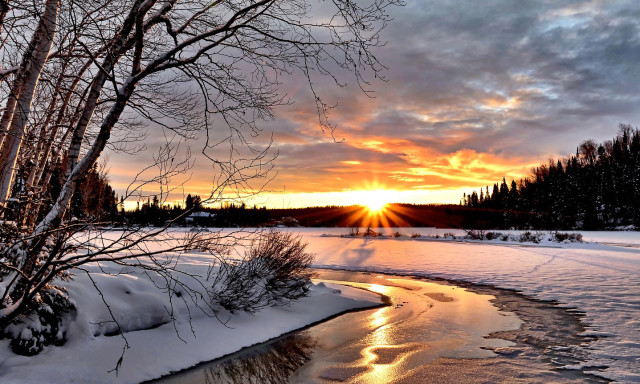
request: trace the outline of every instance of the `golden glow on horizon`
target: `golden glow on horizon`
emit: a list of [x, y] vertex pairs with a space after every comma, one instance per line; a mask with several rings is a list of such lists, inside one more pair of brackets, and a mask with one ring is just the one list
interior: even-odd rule
[[[382, 209], [385, 203], [439, 204], [458, 204], [464, 194], [492, 185], [506, 175], [506, 179], [525, 177], [531, 168], [538, 164], [537, 159], [521, 158], [505, 158], [495, 154], [468, 149], [462, 149], [445, 153], [440, 153], [407, 140], [378, 138], [354, 138], [350, 142], [349, 152], [354, 149], [372, 151], [390, 158], [362, 157], [359, 152], [349, 153], [347, 159], [330, 160], [325, 164], [309, 163], [306, 157], [295, 157], [302, 165], [278, 170], [278, 176], [257, 196], [254, 191], [244, 191], [245, 199], [225, 198], [226, 202], [244, 203], [249, 207], [290, 208], [361, 205], [369, 207], [373, 213]], [[166, 201], [171, 204], [183, 204], [186, 194], [205, 196], [209, 194], [212, 187], [206, 180], [210, 180], [209, 169], [197, 169], [178, 194], [171, 194]], [[127, 171], [131, 165], [113, 164], [111, 184], [118, 194], [127, 189], [130, 183]], [[136, 209], [136, 200], [125, 201], [125, 210]], [[145, 203], [147, 195], [153, 197], [158, 191], [144, 190], [145, 199], [141, 199], [140, 204]], [[174, 179], [175, 184], [184, 180]], [[220, 206], [218, 201], [213, 207]]]
[[[330, 206], [347, 206], [362, 205], [371, 191], [341, 191], [339, 192], [293, 193], [271, 193], [265, 192], [244, 201], [248, 207], [253, 207], [254, 203], [258, 207], [265, 207], [269, 209], [282, 208], [296, 208]], [[433, 204], [438, 203], [458, 204], [464, 192], [468, 194], [473, 187], [468, 187], [456, 189], [447, 189], [437, 185], [433, 188], [427, 189], [401, 190], [386, 190], [383, 196], [388, 196], [387, 203]], [[126, 200], [125, 205], [125, 210], [136, 210], [136, 200]], [[179, 197], [170, 200], [166, 203], [184, 205], [184, 200]], [[140, 200], [140, 207], [147, 200]], [[220, 205], [214, 203], [214, 207]]]
[[365, 204], [368, 210], [372, 213], [376, 213], [381, 211], [386, 207], [388, 203], [380, 200], [372, 200], [374, 201], [370, 201]]
[[365, 206], [369, 210], [370, 214], [376, 214], [382, 212], [389, 203], [393, 203], [393, 191], [383, 190], [368, 190], [366, 191], [353, 191], [355, 201], [357, 205]]

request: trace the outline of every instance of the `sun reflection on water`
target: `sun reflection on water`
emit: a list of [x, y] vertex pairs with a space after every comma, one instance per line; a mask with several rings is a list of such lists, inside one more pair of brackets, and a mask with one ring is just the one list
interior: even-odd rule
[[381, 285], [377, 284], [370, 284], [369, 286], [369, 290], [370, 290], [377, 293], [384, 294], [388, 292], [389, 290], [390, 289], [386, 286]]
[[[362, 359], [356, 363], [358, 366], [366, 368], [366, 371], [359, 375], [355, 382], [372, 383], [384, 383], [389, 382], [398, 377], [399, 366], [406, 358], [406, 351], [402, 346], [394, 345], [393, 334], [392, 336], [393, 328], [389, 311], [391, 311], [393, 307], [385, 307], [376, 311], [369, 317], [371, 327], [375, 330], [367, 337], [366, 341], [367, 347], [362, 350]], [[371, 284], [369, 289], [375, 292], [383, 294], [389, 293], [389, 287], [376, 284]]]
[[387, 312], [387, 308], [381, 308], [375, 312], [370, 316], [371, 320], [370, 323], [373, 329], [374, 328], [378, 328], [386, 323], [388, 319], [386, 315], [384, 314]]
[[406, 359], [424, 349], [424, 346], [417, 343], [408, 343], [399, 345], [374, 345], [364, 348], [362, 352], [363, 356], [362, 365], [367, 367], [367, 371], [359, 375], [354, 382], [365, 383], [386, 383], [391, 382], [403, 376], [406, 366]]

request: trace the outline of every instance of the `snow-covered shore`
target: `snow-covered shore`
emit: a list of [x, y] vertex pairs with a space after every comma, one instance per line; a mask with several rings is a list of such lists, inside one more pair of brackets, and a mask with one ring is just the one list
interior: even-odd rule
[[[380, 296], [363, 290], [342, 286], [333, 286], [320, 283], [312, 285], [308, 296], [288, 306], [266, 308], [254, 314], [242, 312], [230, 313], [222, 310], [214, 317], [209, 317], [191, 303], [189, 311], [180, 297], [173, 296], [171, 303], [167, 294], [156, 288], [146, 275], [136, 272], [115, 276], [104, 272], [115, 272], [117, 267], [102, 264], [103, 271], [96, 266], [91, 267], [93, 279], [102, 292], [121, 328], [125, 330], [126, 343], [120, 335], [114, 335], [116, 328], [105, 305], [87, 275], [77, 274], [71, 284], [66, 284], [71, 298], [78, 308], [78, 314], [68, 330], [68, 340], [64, 346], [48, 346], [38, 355], [32, 357], [18, 356], [11, 352], [8, 340], [0, 340], [0, 383], [135, 383], [156, 378], [194, 365], [201, 362], [211, 360], [350, 310], [381, 305]], [[194, 253], [183, 256], [179, 267], [193, 274], [205, 275], [210, 261], [204, 254]], [[125, 354], [117, 375], [113, 370], [124, 348]], [[170, 321], [172, 311], [176, 321]]]

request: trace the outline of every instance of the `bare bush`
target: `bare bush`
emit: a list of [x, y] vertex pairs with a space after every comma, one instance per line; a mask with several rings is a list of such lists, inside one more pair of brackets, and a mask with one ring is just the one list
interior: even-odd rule
[[578, 233], [571, 233], [557, 232], [557, 231], [553, 233], [553, 237], [556, 242], [562, 242], [566, 241], [573, 242], [583, 242], [583, 238], [582, 234]]
[[374, 230], [369, 227], [368, 227], [366, 231], [363, 234], [364, 237], [379, 237], [383, 236], [383, 234]]
[[525, 232], [521, 233], [518, 238], [519, 243], [520, 242], [525, 242], [540, 243], [543, 237], [543, 234], [537, 233], [533, 233], [529, 231]]
[[267, 306], [285, 305], [307, 295], [311, 278], [313, 274], [309, 268], [315, 257], [306, 251], [306, 244], [299, 237], [287, 232], [268, 231], [257, 238], [253, 243], [243, 260], [235, 263], [223, 261], [213, 283], [213, 297], [215, 302], [229, 311], [240, 310], [252, 313]]
[[485, 234], [484, 230], [465, 230], [466, 235], [465, 236], [466, 239], [473, 240], [484, 240], [485, 238]]

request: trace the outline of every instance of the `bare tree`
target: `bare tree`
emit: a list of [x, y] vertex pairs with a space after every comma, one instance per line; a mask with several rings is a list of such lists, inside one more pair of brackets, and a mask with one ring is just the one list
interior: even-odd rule
[[[273, 162], [266, 147], [252, 147], [249, 138], [260, 131], [258, 121], [273, 117], [273, 108], [289, 101], [280, 89], [282, 76], [301, 76], [313, 92], [320, 127], [333, 131], [334, 127], [327, 118], [329, 104], [325, 103], [314, 85], [318, 78], [328, 78], [338, 86], [344, 86], [343, 72], [348, 72], [362, 89], [384, 69], [372, 51], [384, 44], [379, 34], [389, 19], [386, 8], [400, 4], [402, 0], [335, 0], [331, 2], [303, 0], [48, 0], [26, 4], [2, 1], [0, 5], [2, 19], [0, 85], [4, 107], [0, 121], [0, 202], [5, 220], [0, 232], [0, 328], [4, 328], [18, 317], [36, 310], [43, 293], [55, 291], [58, 298], [65, 294], [50, 284], [89, 263], [112, 262], [162, 276], [170, 287], [180, 283], [174, 261], [158, 258], [163, 255], [179, 253], [197, 246], [210, 253], [214, 259], [224, 257], [224, 247], [237, 237], [203, 232], [177, 238], [166, 228], [129, 228], [114, 236], [100, 230], [99, 223], [77, 222], [67, 215], [70, 201], [79, 184], [108, 146], [125, 150], [142, 137], [139, 128], [142, 122], [155, 124], [168, 134], [167, 146], [159, 151], [152, 167], [159, 172], [152, 178], [137, 177], [125, 197], [135, 196], [144, 186], [158, 185], [164, 197], [170, 190], [170, 178], [187, 170], [193, 163], [189, 157], [176, 161], [178, 155], [174, 143], [198, 136], [207, 138], [200, 152], [211, 162], [216, 176], [206, 203], [222, 198], [230, 189], [238, 194], [258, 192]], [[66, 165], [64, 183], [55, 201], [47, 201], [45, 194], [53, 164], [60, 162]], [[29, 220], [9, 222], [20, 209], [38, 212]], [[221, 156], [220, 147], [228, 148], [228, 155]], [[223, 121], [226, 131], [214, 130]]]

